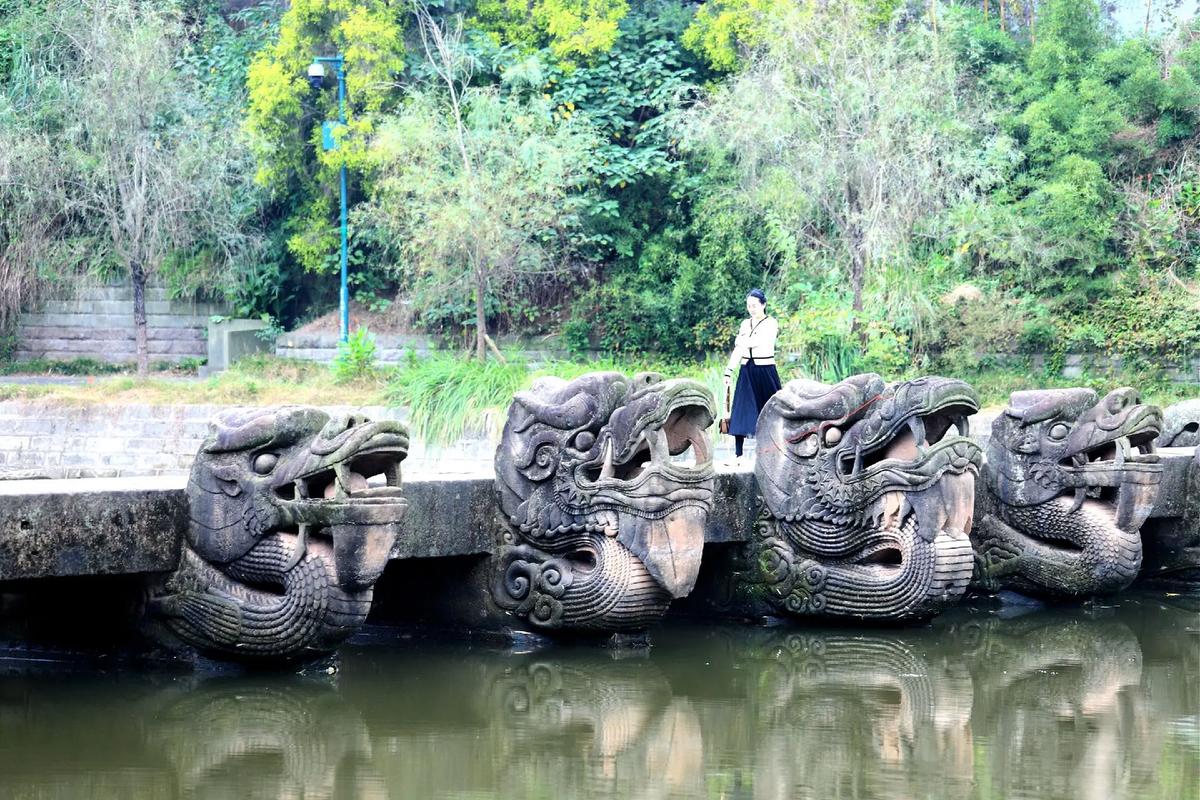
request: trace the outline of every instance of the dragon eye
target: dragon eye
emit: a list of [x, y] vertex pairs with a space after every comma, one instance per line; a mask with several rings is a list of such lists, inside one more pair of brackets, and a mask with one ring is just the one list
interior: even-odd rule
[[1063, 423], [1056, 423], [1048, 429], [1048, 435], [1051, 439], [1058, 440], [1065, 439], [1069, 433], [1070, 427]]
[[586, 451], [590, 450], [595, 441], [595, 435], [588, 431], [582, 431], [576, 435], [574, 442], [575, 449], [582, 451]]
[[818, 450], [818, 441], [816, 433], [806, 436], [797, 443], [796, 450], [797, 454], [803, 457], [810, 457], [816, 454]]
[[255, 458], [253, 464], [253, 468], [255, 472], [261, 475], [265, 475], [271, 472], [275, 467], [278, 462], [278, 456], [270, 453], [262, 453]]
[[836, 427], [829, 427], [824, 434], [824, 441], [827, 446], [833, 445], [839, 442], [842, 437], [842, 430]]

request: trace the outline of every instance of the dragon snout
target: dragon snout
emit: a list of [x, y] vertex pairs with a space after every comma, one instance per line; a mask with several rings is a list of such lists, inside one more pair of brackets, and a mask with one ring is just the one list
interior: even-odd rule
[[617, 540], [645, 565], [647, 571], [661, 587], [673, 597], [683, 597], [690, 593], [698, 576], [703, 550], [707, 510], [694, 505], [686, 505], [658, 520], [630, 515], [622, 520]]
[[355, 591], [370, 587], [379, 579], [387, 565], [393, 545], [398, 535], [400, 526], [398, 522], [365, 525], [335, 524], [330, 529], [333, 541], [335, 568], [338, 584], [346, 590]]
[[1140, 403], [1140, 397], [1137, 391], [1129, 387], [1123, 387], [1114, 390], [1106, 396], [1104, 402], [1105, 406], [1111, 414], [1119, 414], [1127, 409]]

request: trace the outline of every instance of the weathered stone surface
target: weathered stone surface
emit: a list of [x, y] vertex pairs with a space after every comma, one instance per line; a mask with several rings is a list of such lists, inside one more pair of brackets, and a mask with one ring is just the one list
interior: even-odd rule
[[223, 319], [209, 324], [206, 343], [207, 355], [206, 372], [209, 373], [226, 369], [237, 360], [250, 354], [269, 352], [273, 350], [273, 341], [265, 340], [259, 335], [268, 326], [264, 320], [240, 319]]
[[[1158, 451], [1164, 463], [1164, 478], [1160, 487], [1159, 500], [1152, 518], [1147, 520], [1142, 529], [1143, 559], [1141, 578], [1152, 582], [1193, 589], [1200, 586], [1200, 448], [1171, 448]], [[1176, 467], [1186, 463], [1189, 467], [1186, 472]]]
[[[498, 606], [539, 627], [607, 632], [642, 629], [662, 616], [672, 599], [689, 594], [698, 575], [714, 486], [711, 447], [705, 432], [715, 416], [712, 394], [698, 382], [643, 373], [631, 379], [617, 372], [591, 373], [569, 382], [550, 377], [514, 397], [495, 460], [496, 485], [503, 531], [493, 596]], [[691, 451], [692, 462], [682, 464], [676, 457]]]
[[979, 408], [974, 391], [964, 382], [932, 376], [885, 386], [879, 375], [858, 375], [832, 386], [805, 380], [792, 381], [768, 403], [759, 417], [755, 474], [765, 504], [743, 561], [741, 586], [735, 586], [734, 612], [753, 615], [765, 613], [898, 620], [929, 617], [960, 598], [971, 576], [972, 560], [968, 536], [972, 521], [975, 479], [983, 462], [979, 446], [967, 437], [966, 417]]
[[1200, 398], [1178, 402], [1163, 410], [1163, 428], [1156, 442], [1158, 448], [1173, 447], [1192, 447], [1200, 445]]
[[409, 502], [409, 507], [392, 551], [393, 559], [444, 557], [490, 554], [495, 549], [495, 499], [494, 478], [489, 470], [472, 477], [455, 477], [406, 480], [405, 495]]
[[[373, 586], [387, 564], [406, 505], [400, 489], [400, 463], [407, 453], [408, 431], [398, 422], [372, 422], [357, 416], [334, 418], [317, 408], [286, 407], [227, 411], [218, 416], [195, 461], [187, 486], [188, 524], [180, 565], [150, 604], [166, 630], [191, 645], [215, 656], [243, 660], [298, 660], [328, 653], [362, 624], [370, 608]], [[378, 485], [367, 483], [378, 475]]]
[[[18, 360], [37, 358], [64, 359], [87, 357], [110, 363], [127, 363], [135, 358], [135, 330], [132, 312], [132, 292], [128, 286], [82, 286], [73, 297], [48, 300], [38, 311], [23, 314], [18, 322], [16, 356]], [[146, 289], [146, 300], [149, 350], [156, 360], [179, 361], [187, 357], [203, 357], [207, 351], [204, 345], [205, 330], [212, 315], [226, 313], [225, 309], [211, 303], [181, 301], [170, 298], [163, 286], [151, 286]]]
[[1101, 399], [1090, 389], [1035, 390], [1012, 393], [1009, 407], [994, 422], [987, 452], [985, 479], [991, 502], [991, 511], [982, 516], [971, 537], [978, 557], [976, 581], [987, 589], [1006, 587], [1029, 594], [1059, 598], [1074, 598], [1119, 591], [1135, 580], [1142, 561], [1141, 525], [1154, 509], [1164, 471], [1159, 456], [1150, 451], [1163, 423], [1159, 408], [1141, 404], [1135, 389], [1120, 388]]
[[[99, 467], [57, 467], [25, 471], [25, 477], [69, 478], [73, 480], [0, 480], [0, 580], [51, 578], [67, 575], [115, 575], [172, 570], [177, 564], [186, 524], [186, 476], [116, 478], [92, 476]], [[391, 552], [391, 559], [427, 559], [488, 556], [495, 550], [495, 477], [488, 469], [474, 475], [444, 478], [416, 475], [404, 481], [404, 494], [410, 503]], [[1200, 488], [1200, 471], [1193, 448], [1175, 448], [1159, 451], [1163, 472], [1159, 500], [1142, 532], [1145, 556], [1143, 575], [1153, 577], [1170, 565], [1200, 567]], [[714, 481], [714, 503], [705, 527], [706, 552], [699, 592], [729, 600], [728, 578], [737, 567], [711, 559], [737, 550], [752, 537], [759, 507], [757, 483], [751, 470], [717, 472]], [[994, 512], [987, 491], [977, 491], [975, 520]], [[21, 519], [45, 521], [37, 540], [20, 527]], [[41, 551], [32, 556], [14, 553], [33, 544]], [[133, 519], [141, 534], [129, 534], [126, 519]], [[458, 585], [444, 589], [457, 594]]]
[[188, 517], [181, 478], [126, 478], [116, 479], [0, 481], [0, 580], [169, 571], [177, 566], [182, 535]]

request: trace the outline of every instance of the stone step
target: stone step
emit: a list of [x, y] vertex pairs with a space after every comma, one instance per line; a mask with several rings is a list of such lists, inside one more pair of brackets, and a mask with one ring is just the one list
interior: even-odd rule
[[[21, 342], [18, 351], [71, 354], [87, 353], [132, 354], [136, 353], [136, 341], [131, 338], [124, 340], [97, 341], [74, 339], [46, 339]], [[147, 348], [150, 354], [166, 354], [204, 356], [207, 352], [206, 342], [201, 341], [148, 339]]]
[[[22, 315], [21, 326], [56, 327], [85, 327], [112, 328], [133, 327], [132, 314], [98, 314], [94, 315], [41, 313], [41, 312]], [[178, 314], [147, 314], [147, 323], [149, 327], [192, 328], [200, 328], [206, 330], [210, 319], [208, 315], [193, 316]]]
[[[33, 326], [21, 326], [19, 339], [23, 342], [35, 342], [45, 340], [77, 339], [81, 340], [102, 341], [133, 339], [137, 331], [132, 325], [126, 328], [97, 328], [75, 327]], [[198, 328], [147, 328], [148, 339], [158, 340], [206, 341], [206, 332]]]
[[[56, 314], [123, 315], [132, 317], [133, 311], [132, 299], [113, 300], [103, 299], [77, 299], [68, 300], [53, 300], [46, 302], [37, 313]], [[210, 303], [206, 303], [161, 299], [149, 300], [145, 303], [147, 314], [179, 314], [187, 316], [197, 316], [210, 317], [222, 312], [221, 307]]]

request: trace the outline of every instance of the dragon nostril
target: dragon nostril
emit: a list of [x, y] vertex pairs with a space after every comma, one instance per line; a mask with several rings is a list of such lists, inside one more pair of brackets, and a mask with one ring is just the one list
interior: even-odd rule
[[1116, 414], [1140, 402], [1140, 399], [1136, 391], [1132, 389], [1118, 389], [1111, 393], [1107, 399], [1107, 405], [1110, 413]]

